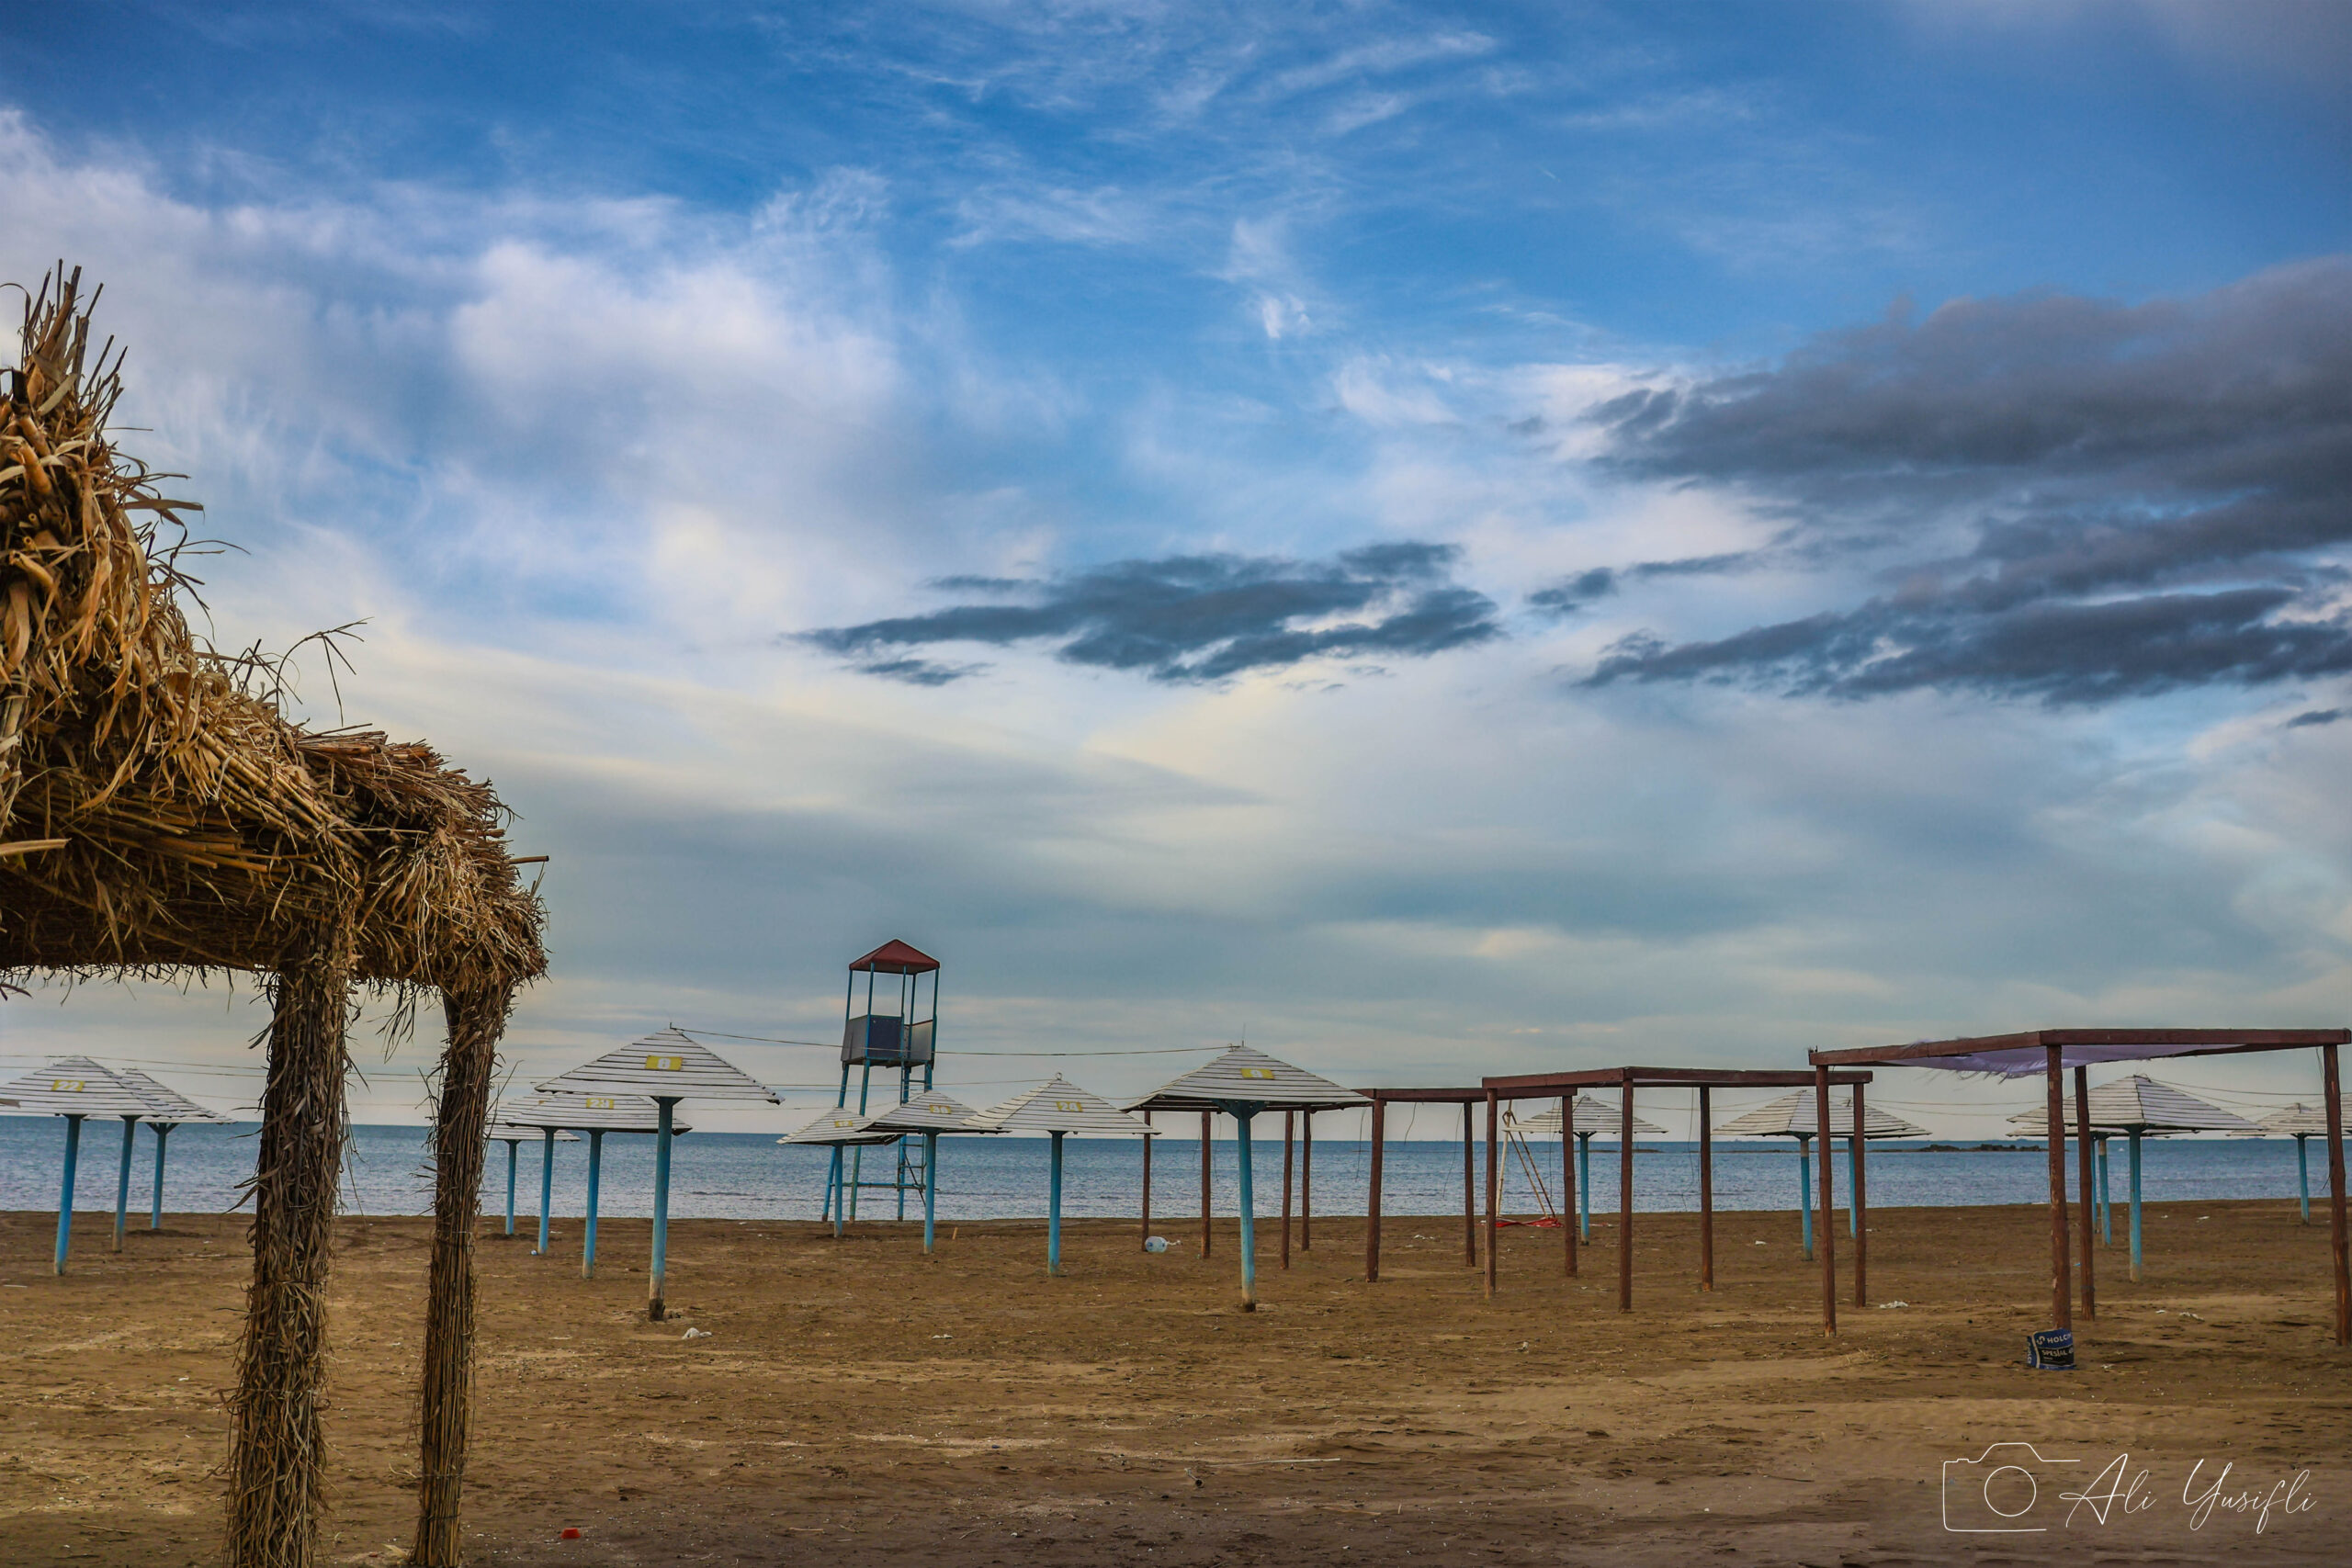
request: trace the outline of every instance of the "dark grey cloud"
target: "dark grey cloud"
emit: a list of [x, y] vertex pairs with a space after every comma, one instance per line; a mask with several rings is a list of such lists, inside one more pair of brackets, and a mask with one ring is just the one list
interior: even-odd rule
[[2288, 720], [2284, 728], [2320, 727], [2335, 723], [2345, 718], [2352, 710], [2338, 707], [2321, 710], [2308, 710]]
[[1714, 575], [1755, 569], [1765, 559], [1758, 552], [1737, 552], [1702, 557], [1638, 562], [1625, 568], [1594, 568], [1529, 594], [1527, 604], [1533, 609], [1558, 615], [1569, 615], [1617, 592], [1622, 582], [1664, 578]]
[[1418, 541], [1363, 547], [1320, 561], [1213, 553], [1124, 561], [1077, 572], [1031, 579], [958, 577], [938, 580], [933, 587], [978, 598], [925, 614], [797, 634], [803, 641], [859, 660], [859, 669], [888, 677], [936, 685], [973, 672], [973, 667], [941, 664], [900, 651], [963, 642], [997, 647], [1046, 641], [1063, 662], [1148, 673], [1168, 682], [1214, 681], [1251, 670], [1286, 667], [1315, 657], [1422, 656], [1490, 640], [1501, 634], [1497, 607], [1487, 596], [1451, 581], [1459, 548]]
[[[2130, 305], [2052, 293], [1961, 302], [1824, 337], [1770, 369], [1620, 398], [1594, 412], [1610, 440], [1603, 464], [1626, 477], [1738, 489], [1782, 520], [1778, 558], [1866, 565], [1879, 591], [1860, 604], [1705, 643], [1675, 644], [1646, 633], [1612, 648], [1592, 681], [1724, 679], [1854, 695], [1925, 686], [2093, 703], [2211, 682], [2248, 684], [2344, 672], [2352, 662], [2352, 626], [2338, 607], [2352, 543], [2352, 260], [2338, 257], [2273, 270], [2197, 298]], [[1589, 602], [1589, 572], [1530, 602], [1564, 611]]]

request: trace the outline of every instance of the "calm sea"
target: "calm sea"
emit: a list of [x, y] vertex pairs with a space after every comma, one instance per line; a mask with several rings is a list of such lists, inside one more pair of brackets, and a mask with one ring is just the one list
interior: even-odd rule
[[[679, 1139], [673, 1152], [672, 1213], [679, 1217], [819, 1217], [828, 1152], [779, 1145], [770, 1134], [695, 1133]], [[2038, 1151], [1920, 1152], [1916, 1145], [1874, 1145], [1868, 1157], [1871, 1201], [1879, 1207], [2034, 1204], [2046, 1201], [2046, 1160]], [[2298, 1179], [2292, 1141], [2174, 1139], [2143, 1144], [2143, 1193], [2150, 1201], [2292, 1197]], [[1045, 1140], [995, 1136], [941, 1139], [939, 1215], [957, 1220], [1041, 1215], [1046, 1202], [1047, 1147]], [[355, 1126], [346, 1166], [345, 1213], [413, 1215], [430, 1209], [426, 1131], [416, 1126]], [[170, 1135], [166, 1212], [218, 1212], [232, 1207], [254, 1167], [254, 1128], [187, 1125]], [[0, 1116], [0, 1210], [54, 1210], [59, 1195], [64, 1122], [54, 1117]], [[1135, 1214], [1140, 1195], [1140, 1158], [1132, 1139], [1066, 1140], [1065, 1213], [1081, 1217]], [[1461, 1144], [1391, 1141], [1385, 1153], [1384, 1209], [1390, 1214], [1459, 1213], [1463, 1195]], [[1793, 1209], [1798, 1161], [1789, 1144], [1717, 1144], [1714, 1186], [1719, 1209]], [[1696, 1145], [1662, 1140], [1636, 1145], [1635, 1206], [1647, 1212], [1696, 1208]], [[606, 1135], [600, 1211], [616, 1216], [650, 1213], [652, 1168], [650, 1137]], [[1318, 1138], [1313, 1177], [1317, 1213], [1364, 1213], [1369, 1145]], [[1199, 1142], [1162, 1136], [1154, 1149], [1154, 1206], [1175, 1224], [1199, 1206]], [[119, 1121], [85, 1123], [75, 1208], [112, 1213], [122, 1136]], [[556, 1145], [551, 1212], [574, 1216], [583, 1210], [586, 1144]], [[1253, 1141], [1257, 1212], [1278, 1210], [1282, 1145]], [[155, 1138], [143, 1127], [137, 1133], [130, 1198], [133, 1211], [145, 1213], [152, 1192]], [[1236, 1212], [1236, 1144], [1216, 1140], [1211, 1153], [1218, 1213]], [[1617, 1152], [1596, 1141], [1591, 1164], [1595, 1212], [1617, 1206]], [[539, 1202], [540, 1146], [520, 1148], [515, 1208], [535, 1215]], [[503, 1212], [507, 1161], [504, 1145], [492, 1145], [485, 1172], [484, 1212]], [[1531, 1213], [1536, 1207], [1526, 1174], [1510, 1160], [1506, 1213]], [[1543, 1178], [1557, 1193], [1557, 1141], [1532, 1145]], [[892, 1194], [863, 1192], [859, 1213], [881, 1218], [897, 1212]], [[891, 1150], [865, 1150], [867, 1179], [888, 1179]], [[2115, 1141], [2111, 1167], [2115, 1196], [2124, 1196], [2122, 1142]], [[2324, 1191], [2324, 1139], [2312, 1142], [2313, 1183]], [[1838, 1192], [1847, 1190], [1846, 1160], [1838, 1156]]]

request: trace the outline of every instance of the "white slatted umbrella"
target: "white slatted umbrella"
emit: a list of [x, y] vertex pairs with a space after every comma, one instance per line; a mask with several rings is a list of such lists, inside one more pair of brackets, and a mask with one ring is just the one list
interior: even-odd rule
[[[842, 1108], [823, 1113], [778, 1143], [836, 1147], [895, 1143], [903, 1136], [921, 1135], [924, 1140], [924, 1252], [931, 1253], [934, 1244], [937, 1139], [944, 1134], [1000, 1133], [1004, 1129], [974, 1124], [975, 1112], [949, 1096], [932, 1089], [878, 1112], [863, 1114]], [[832, 1204], [836, 1237], [842, 1232], [842, 1205]]]
[[670, 1162], [673, 1108], [683, 1098], [781, 1103], [778, 1096], [673, 1025], [536, 1086], [544, 1094], [574, 1094], [593, 1098], [635, 1094], [652, 1098], [657, 1108], [655, 1194], [648, 1295], [648, 1320], [663, 1320]]
[[1369, 1098], [1246, 1045], [1234, 1045], [1210, 1062], [1182, 1076], [1125, 1108], [1131, 1111], [1192, 1111], [1227, 1113], [1237, 1121], [1240, 1244], [1243, 1311], [1255, 1311], [1254, 1205], [1250, 1119], [1267, 1110], [1308, 1111], [1370, 1105]]
[[129, 1175], [138, 1121], [156, 1113], [158, 1104], [136, 1085], [87, 1056], [53, 1058], [45, 1067], [0, 1089], [0, 1096], [16, 1100], [18, 1113], [62, 1115], [67, 1122], [58, 1224], [52, 1267], [55, 1275], [64, 1273], [69, 1247], [82, 1122], [87, 1116], [118, 1116], [123, 1120], [123, 1140], [119, 1180], [114, 1249], [121, 1250], [127, 1209]]
[[1060, 1203], [1062, 1186], [1062, 1138], [1067, 1134], [1155, 1136], [1156, 1130], [1058, 1074], [1047, 1083], [1014, 1096], [973, 1116], [967, 1124], [974, 1130], [999, 1132], [1045, 1132], [1050, 1136], [1048, 1257], [1048, 1275], [1060, 1273]]
[[157, 1142], [150, 1230], [160, 1229], [164, 1192], [168, 1135], [178, 1126], [190, 1123], [232, 1125], [235, 1119], [209, 1110], [141, 1070], [121, 1067], [116, 1073], [158, 1108], [146, 1121]]
[[2293, 1137], [2297, 1145], [2301, 1224], [2310, 1224], [2310, 1185], [2307, 1141], [2312, 1136], [2326, 1137], [2329, 1130], [2324, 1109], [2299, 1102], [2258, 1119], [2253, 1131], [2234, 1134], [2238, 1137]]
[[[1596, 1135], [1623, 1136], [1622, 1111], [1584, 1094], [1574, 1101], [1573, 1116], [1577, 1168], [1577, 1224], [1581, 1239], [1590, 1239], [1591, 1170], [1589, 1147]], [[1559, 1135], [1562, 1119], [1558, 1104], [1553, 1103], [1544, 1111], [1522, 1118], [1514, 1111], [1505, 1111], [1505, 1116], [1521, 1133], [1540, 1136]], [[1663, 1136], [1666, 1130], [1637, 1116], [1634, 1119], [1634, 1134]]]
[[[1801, 1236], [1804, 1257], [1814, 1258], [1811, 1139], [1818, 1134], [1818, 1103], [1814, 1090], [1798, 1089], [1713, 1128], [1714, 1137], [1791, 1137], [1797, 1141], [1800, 1170]], [[1928, 1130], [1871, 1105], [1864, 1100], [1864, 1140], [1915, 1139], [1929, 1136]], [[1851, 1096], [1831, 1096], [1831, 1135], [1847, 1137], [1849, 1159], [1849, 1191], [1854, 1190], [1856, 1161], [1851, 1130], [1853, 1122]], [[1824, 1182], [1829, 1179], [1826, 1164], [1832, 1151], [1824, 1147]], [[1860, 1224], [1854, 1211], [1849, 1206], [1849, 1231]]]
[[[2129, 1165], [2131, 1274], [2135, 1283], [2142, 1278], [2143, 1250], [2141, 1141], [2145, 1135], [2201, 1131], [2241, 1133], [2260, 1131], [2251, 1121], [2143, 1075], [2133, 1075], [2090, 1088], [2086, 1103], [2088, 1122], [2094, 1133], [2120, 1133], [2126, 1135]], [[2007, 1120], [2025, 1135], [2048, 1135], [2047, 1106], [2018, 1113]], [[2078, 1126], [2075, 1098], [2070, 1089], [2061, 1096], [2064, 1126], [2071, 1131]]]
[[[583, 1279], [594, 1278], [600, 1201], [602, 1138], [607, 1132], [660, 1134], [662, 1108], [648, 1096], [624, 1093], [586, 1094], [557, 1092], [503, 1101], [493, 1113], [514, 1124], [537, 1128], [543, 1142], [538, 1245], [534, 1255], [545, 1256], [550, 1247], [552, 1166], [555, 1143], [579, 1141], [570, 1135], [571, 1131], [585, 1132], [589, 1147], [582, 1269]], [[693, 1129], [672, 1117], [671, 1135], [683, 1136]], [[510, 1166], [514, 1150], [510, 1144]]]
[[[577, 1136], [559, 1130], [508, 1122], [502, 1119], [502, 1108], [493, 1107], [485, 1140], [504, 1143], [508, 1149], [508, 1170], [505, 1190], [504, 1235], [511, 1237], [514, 1228], [514, 1207], [519, 1143], [548, 1140], [549, 1156], [543, 1168], [543, 1189], [540, 1205], [544, 1234], [548, 1190], [551, 1186], [552, 1141], [578, 1142]], [[547, 1242], [543, 1235], [539, 1249], [544, 1250]]]

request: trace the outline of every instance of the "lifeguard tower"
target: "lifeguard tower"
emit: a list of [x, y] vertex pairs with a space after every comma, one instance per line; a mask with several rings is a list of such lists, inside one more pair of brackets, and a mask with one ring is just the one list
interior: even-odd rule
[[[905, 1104], [918, 1086], [927, 1091], [933, 1087], [940, 963], [896, 938], [850, 964], [837, 1108], [845, 1108], [853, 1067], [859, 1074], [859, 1113], [868, 1113], [875, 1069], [898, 1073], [896, 1102]], [[854, 1146], [844, 1151], [850, 1168], [829, 1183], [826, 1218], [837, 1203], [854, 1220], [861, 1189], [880, 1188], [895, 1193], [898, 1219], [905, 1219], [908, 1192], [922, 1195], [931, 1179], [921, 1141], [902, 1137], [889, 1145]], [[868, 1146], [896, 1154], [890, 1179], [864, 1179], [862, 1159]], [[895, 981], [888, 988], [879, 985], [885, 976]]]

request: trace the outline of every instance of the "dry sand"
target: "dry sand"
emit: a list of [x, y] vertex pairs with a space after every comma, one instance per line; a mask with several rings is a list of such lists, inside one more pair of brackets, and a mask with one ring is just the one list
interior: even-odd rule
[[[2042, 1210], [1894, 1210], [1872, 1216], [1871, 1300], [1828, 1342], [1818, 1330], [1818, 1269], [1801, 1262], [1790, 1215], [1731, 1214], [1718, 1222], [1718, 1290], [1696, 1293], [1694, 1216], [1639, 1218], [1636, 1311], [1614, 1311], [1613, 1231], [1601, 1226], [1581, 1280], [1563, 1280], [1555, 1232], [1507, 1231], [1498, 1302], [1463, 1265], [1460, 1219], [1391, 1220], [1381, 1282], [1362, 1282], [1362, 1223], [1326, 1221], [1286, 1274], [1261, 1228], [1263, 1311], [1236, 1312], [1232, 1222], [1204, 1264], [1196, 1225], [1165, 1224], [1180, 1249], [1147, 1257], [1133, 1227], [1092, 1221], [1069, 1227], [1067, 1278], [1045, 1279], [1038, 1224], [964, 1224], [926, 1260], [918, 1226], [866, 1225], [838, 1245], [807, 1224], [695, 1221], [673, 1227], [671, 1323], [643, 1321], [644, 1223], [605, 1222], [600, 1279], [578, 1278], [578, 1223], [560, 1224], [554, 1258], [495, 1236], [481, 1246], [482, 1359], [468, 1508], [476, 1563], [1432, 1563], [2352, 1562], [2352, 1357], [2328, 1344], [2327, 1233], [2267, 1202], [2152, 1208], [2147, 1283], [2130, 1284], [2118, 1249], [2098, 1256], [2102, 1311], [2075, 1374], [2031, 1373], [2018, 1359], [2048, 1288]], [[51, 1216], [0, 1217], [0, 1340], [8, 1368], [0, 1436], [0, 1562], [214, 1563], [222, 1409], [247, 1263], [237, 1218], [178, 1216], [110, 1257], [106, 1226], [85, 1222], [69, 1277], [46, 1274]], [[330, 1562], [393, 1563], [405, 1541], [426, 1222], [351, 1219], [334, 1261]], [[1942, 1527], [1943, 1461], [2020, 1440], [2093, 1475], [2120, 1452], [2147, 1481], [2105, 1522], [2043, 1492], [2033, 1535], [1952, 1535]], [[2216, 1506], [2197, 1529], [2183, 1489], [2196, 1463], [2198, 1494], [2228, 1464], [2223, 1501], [2310, 1475], [2266, 1521]]]

